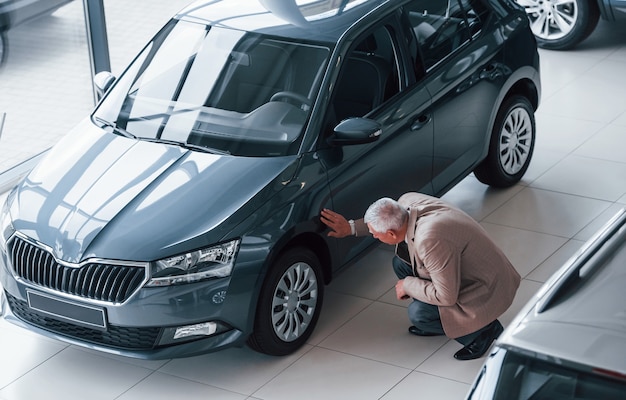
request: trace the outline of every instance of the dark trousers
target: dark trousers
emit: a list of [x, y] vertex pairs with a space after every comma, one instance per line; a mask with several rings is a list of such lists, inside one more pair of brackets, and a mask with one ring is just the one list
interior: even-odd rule
[[[415, 326], [423, 331], [445, 335], [441, 321], [438, 306], [433, 305], [414, 299], [408, 307], [408, 316], [411, 323]], [[395, 255], [392, 262], [394, 271], [399, 279], [403, 279], [408, 276], [415, 276], [411, 266]], [[492, 324], [490, 324], [470, 334], [453, 339], [465, 346], [469, 344]]]

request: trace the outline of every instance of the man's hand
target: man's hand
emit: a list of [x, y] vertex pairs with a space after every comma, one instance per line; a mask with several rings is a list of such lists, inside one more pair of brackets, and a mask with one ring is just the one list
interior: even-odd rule
[[339, 214], [331, 210], [327, 209], [322, 209], [320, 218], [323, 223], [328, 226], [331, 230], [327, 235], [331, 237], [341, 238], [352, 234], [350, 226], [346, 218]]
[[396, 284], [395, 286], [396, 294], [398, 300], [405, 300], [410, 298], [410, 296], [405, 292], [403, 284], [405, 280], [399, 280]]

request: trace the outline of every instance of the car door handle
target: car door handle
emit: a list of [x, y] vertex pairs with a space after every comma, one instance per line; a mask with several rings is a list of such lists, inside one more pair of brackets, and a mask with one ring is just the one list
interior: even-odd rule
[[479, 75], [481, 79], [494, 80], [502, 76], [507, 74], [508, 67], [496, 62], [497, 63], [491, 63], [486, 66], [482, 70]]
[[410, 130], [415, 131], [420, 129], [430, 122], [431, 118], [431, 114], [422, 114], [419, 116], [412, 122]]

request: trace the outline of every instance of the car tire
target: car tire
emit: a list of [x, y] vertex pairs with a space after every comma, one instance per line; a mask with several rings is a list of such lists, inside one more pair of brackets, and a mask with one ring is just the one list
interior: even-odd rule
[[8, 38], [5, 32], [0, 32], [0, 66], [2, 66], [6, 60], [8, 52]]
[[268, 273], [259, 297], [253, 332], [248, 339], [248, 345], [253, 349], [259, 352], [277, 356], [291, 354], [303, 345], [310, 336], [318, 320], [323, 300], [324, 287], [319, 260], [313, 252], [303, 247], [296, 247], [285, 252], [278, 258], [274, 266]]
[[572, 48], [588, 37], [598, 24], [600, 13], [596, 0], [517, 0], [525, 9], [530, 21], [532, 31], [536, 38], [538, 46], [546, 49], [559, 50], [564, 50]]
[[479, 181], [488, 185], [501, 188], [512, 186], [520, 180], [528, 168], [534, 149], [536, 133], [534, 110], [528, 99], [519, 95], [515, 95], [506, 99], [501, 106], [497, 114], [490, 141], [488, 156], [474, 169], [474, 174]]

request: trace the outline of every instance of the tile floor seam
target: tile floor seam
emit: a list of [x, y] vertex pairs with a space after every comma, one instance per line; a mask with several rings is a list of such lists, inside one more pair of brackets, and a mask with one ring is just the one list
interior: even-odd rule
[[[544, 232], [539, 231], [535, 231], [518, 227], [490, 221], [486, 220], [490, 217], [505, 206], [515, 200], [515, 196], [512, 198], [508, 199], [490, 212], [485, 217], [481, 219], [480, 223], [489, 223], [495, 225], [524, 230], [532, 232], [545, 234], [560, 237], [567, 238], [571, 238], [575, 236], [569, 237], [568, 236], [556, 235]], [[584, 199], [593, 200], [598, 202], [607, 203], [607, 207], [602, 211], [606, 211], [612, 205], [617, 203], [617, 201], [612, 201], [588, 197], [557, 190], [529, 186], [522, 190], [528, 190], [539, 191], [549, 193], [554, 193]], [[577, 233], [581, 231], [575, 232]]]
[[53, 354], [48, 357], [26, 371], [6, 385], [2, 387], [0, 387], [0, 393], [19, 380], [43, 365], [44, 364], [49, 361], [56, 356], [67, 349], [67, 348], [71, 346], [67, 346], [61, 349], [60, 349]]
[[[190, 382], [215, 389], [243, 396], [251, 396], [245, 393], [239, 392], [233, 390], [213, 385], [208, 383], [182, 376], [173, 374], [165, 371], [161, 371], [157, 369], [158, 370], [153, 370], [150, 374], [137, 382], [131, 387], [125, 393], [129, 391], [133, 388], [137, 386], [142, 382], [143, 382], [156, 373], [166, 375], [181, 380]], [[125, 394], [122, 394], [115, 399], [116, 400], [123, 396]]]
[[[361, 359], [387, 365], [405, 370], [412, 371], [416, 370], [413, 368], [409, 368], [405, 366], [394, 364], [390, 362], [368, 357], [361, 355], [351, 353], [333, 348], [323, 346], [320, 344], [314, 346], [316, 347], [325, 350]], [[437, 351], [440, 349], [438, 347]]]
[[385, 398], [385, 396], [387, 396], [389, 394], [405, 380], [406, 380], [406, 378], [410, 376], [414, 371], [409, 371], [403, 378], [399, 380], [382, 395], [376, 400], [380, 400]]
[[152, 370], [152, 372], [143, 378], [139, 380], [132, 385], [112, 400], [116, 400], [123, 396], [127, 393], [131, 391], [131, 390], [139, 385], [151, 376], [157, 372], [156, 370]]
[[315, 348], [319, 346], [313, 345], [309, 345], [305, 344], [304, 346], [310, 347], [300, 355], [293, 360], [293, 361], [283, 368], [279, 370], [279, 371], [257, 388], [250, 394], [243, 394], [249, 396], [253, 396], [276, 379], [288, 369], [288, 368], [292, 366], [300, 360], [307, 354], [311, 352]]

